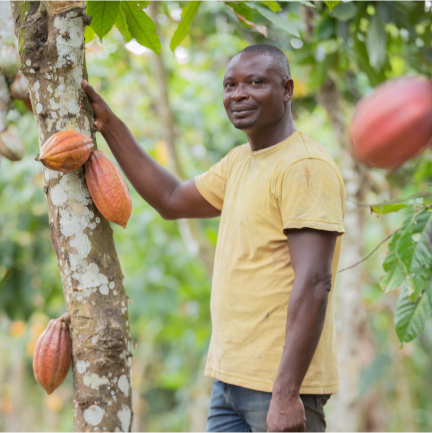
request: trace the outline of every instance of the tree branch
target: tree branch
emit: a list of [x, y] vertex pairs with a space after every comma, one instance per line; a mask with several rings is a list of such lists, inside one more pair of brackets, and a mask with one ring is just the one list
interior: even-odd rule
[[400, 228], [393, 232], [378, 244], [369, 254], [360, 261], [346, 268], [339, 270], [338, 273], [351, 269], [360, 264], [369, 258], [374, 252], [378, 250], [379, 247], [389, 239], [396, 233], [400, 231], [401, 230]]

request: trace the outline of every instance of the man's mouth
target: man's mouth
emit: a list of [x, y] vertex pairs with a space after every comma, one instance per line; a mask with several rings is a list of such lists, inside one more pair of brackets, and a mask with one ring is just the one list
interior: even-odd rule
[[238, 116], [244, 116], [249, 114], [256, 109], [254, 107], [246, 106], [235, 106], [231, 108], [232, 113], [237, 117]]

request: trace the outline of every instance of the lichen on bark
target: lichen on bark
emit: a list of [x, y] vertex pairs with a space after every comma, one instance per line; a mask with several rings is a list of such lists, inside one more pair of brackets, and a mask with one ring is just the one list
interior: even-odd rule
[[[72, 357], [74, 390], [74, 431], [132, 431], [131, 376], [131, 340], [129, 328], [127, 298], [124, 288], [123, 277], [114, 244], [112, 230], [107, 220], [98, 212], [87, 189], [83, 167], [71, 173], [62, 173], [43, 168], [52, 244], [57, 257], [61, 275], [66, 306], [71, 316]], [[81, 80], [86, 77], [84, 48], [85, 10], [85, 2], [78, 1], [64, 2], [29, 2], [11, 1], [16, 33], [18, 37], [21, 69], [27, 80], [35, 118], [40, 146], [52, 135], [66, 129], [79, 131], [96, 139], [91, 126], [93, 122], [93, 111], [89, 100], [81, 88]]]

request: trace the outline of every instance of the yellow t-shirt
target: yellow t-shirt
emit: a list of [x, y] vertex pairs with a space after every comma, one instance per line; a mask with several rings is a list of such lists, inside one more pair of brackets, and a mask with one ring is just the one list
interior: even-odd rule
[[[343, 221], [345, 210], [345, 189], [340, 171], [326, 150], [319, 144], [303, 133], [296, 131], [284, 141], [271, 147], [252, 152], [248, 143], [234, 149], [207, 172], [195, 178], [196, 186], [204, 198], [222, 212], [215, 258], [211, 298], [212, 334], [205, 374], [227, 383], [270, 393], [279, 367], [284, 344], [288, 302], [294, 279], [285, 229], [306, 227], [344, 234]], [[334, 285], [340, 254], [342, 236], [338, 236], [332, 264], [333, 279], [322, 336], [300, 391], [306, 394], [330, 394], [340, 390], [338, 368], [334, 314]]]

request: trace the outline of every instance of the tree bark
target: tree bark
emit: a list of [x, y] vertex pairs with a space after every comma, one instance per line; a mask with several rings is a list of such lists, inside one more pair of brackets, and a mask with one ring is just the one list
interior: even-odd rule
[[[44, 189], [47, 201], [52, 244], [57, 257], [62, 279], [66, 308], [71, 315], [72, 361], [74, 392], [74, 431], [132, 431], [131, 370], [131, 341], [129, 327], [127, 297], [125, 293], [122, 273], [113, 240], [112, 230], [108, 222], [99, 212], [92, 201], [86, 185], [83, 167], [71, 173], [60, 173], [44, 168]], [[76, 130], [92, 137], [94, 142], [93, 111], [90, 102], [80, 86], [81, 80], [87, 78], [84, 50], [84, 30], [90, 19], [85, 14], [85, 1], [34, 2], [13, 1], [11, 6], [18, 38], [21, 68], [27, 80], [37, 128], [40, 148], [51, 135], [63, 130]]]
[[[328, 423], [330, 431], [356, 431], [359, 427], [361, 408], [358, 391], [358, 379], [365, 362], [362, 352], [362, 348], [367, 338], [365, 334], [367, 328], [365, 310], [361, 308], [361, 290], [364, 274], [363, 264], [338, 275], [337, 311], [336, 316], [338, 339], [338, 350], [342, 387], [342, 392], [332, 396]], [[366, 169], [355, 162], [350, 155], [347, 128], [348, 122], [342, 104], [342, 99], [334, 81], [329, 77], [320, 90], [318, 97], [318, 101], [325, 109], [339, 144], [342, 163], [342, 172], [348, 197], [360, 203], [364, 202], [366, 183]], [[366, 216], [364, 208], [360, 208], [351, 202], [347, 201], [344, 223], [345, 229], [340, 264], [341, 269], [362, 260], [364, 247], [363, 236]]]

